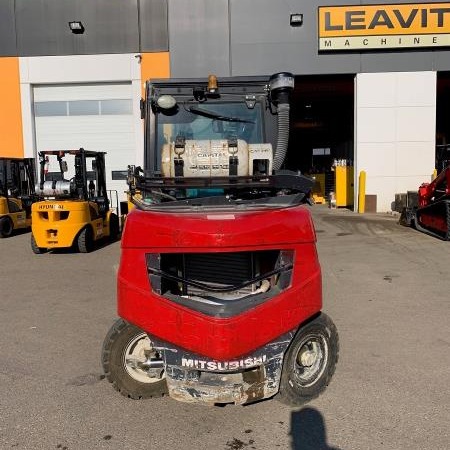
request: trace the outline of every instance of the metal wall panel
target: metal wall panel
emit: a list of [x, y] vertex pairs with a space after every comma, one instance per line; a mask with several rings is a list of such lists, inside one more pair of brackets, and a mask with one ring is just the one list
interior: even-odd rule
[[[212, 71], [220, 76], [268, 74], [280, 70], [289, 70], [297, 74], [321, 74], [400, 71], [450, 70], [450, 50], [404, 50], [385, 52], [318, 52], [317, 13], [319, 6], [384, 3], [410, 3], [411, 0], [287, 0], [280, 2], [267, 0], [74, 0], [1, 0], [0, 5], [0, 56], [75, 55], [105, 53], [133, 53], [171, 50], [171, 75], [175, 77], [201, 77]], [[81, 35], [73, 35], [67, 26], [70, 20], [81, 20], [87, 30]], [[302, 13], [304, 18], [302, 27], [290, 27], [289, 20], [291, 13]], [[430, 0], [435, 4], [441, 0]]]
[[[231, 22], [231, 47], [232, 75], [243, 75], [268, 74], [282, 70], [288, 70], [296, 74], [356, 73], [360, 70], [360, 56], [356, 54], [330, 54], [326, 55], [318, 53], [317, 10], [318, 6], [325, 3], [331, 5], [342, 3], [336, 0], [318, 1], [299, 1], [291, 0], [280, 2], [269, 0], [230, 0]], [[290, 15], [294, 13], [303, 14], [303, 25], [299, 27], [290, 27]], [[360, 1], [345, 0], [345, 4], [359, 4]]]
[[141, 38], [141, 52], [149, 52], [168, 51], [169, 49], [168, 34], [168, 13], [167, 0], [139, 0], [139, 19]]
[[433, 69], [431, 70], [442, 71], [449, 71], [450, 69], [450, 50], [446, 50], [448, 51], [435, 51], [433, 54]]
[[[130, 53], [139, 51], [137, 0], [32, 0], [16, 0], [16, 17], [18, 52], [22, 56], [110, 53]], [[67, 22], [77, 20], [82, 22], [85, 28], [84, 34], [78, 35], [71, 33]]]
[[434, 70], [433, 67], [434, 53], [429, 51], [415, 51], [404, 51], [380, 53], [361, 54], [361, 72], [375, 73], [376, 72], [397, 72], [420, 71], [427, 71]]
[[229, 23], [228, 0], [170, 0], [168, 4], [169, 8], [169, 36], [171, 59], [171, 77], [207, 77], [208, 74], [213, 73], [219, 76], [230, 76], [229, 39]]
[[15, 29], [14, 6], [14, 0], [2, 0], [0, 3], [0, 56], [17, 56], [16, 41]]
[[[397, 0], [393, 1], [377, 0], [288, 0], [281, 2], [275, 2], [271, 0], [230, 0], [231, 46], [231, 75], [252, 75], [283, 70], [289, 70], [296, 74], [324, 74], [374, 72], [384, 72], [438, 70], [450, 70], [450, 50], [410, 51], [403, 50], [386, 52], [327, 52], [319, 53], [318, 46], [317, 12], [319, 6], [348, 5], [392, 3], [411, 3], [411, 0]], [[303, 25], [299, 27], [290, 27], [289, 20], [292, 13], [303, 13]], [[438, 3], [440, 0], [431, 0], [430, 3]]]

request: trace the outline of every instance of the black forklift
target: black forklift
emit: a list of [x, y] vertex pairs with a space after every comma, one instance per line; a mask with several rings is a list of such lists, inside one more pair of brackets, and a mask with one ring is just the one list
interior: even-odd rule
[[31, 207], [33, 202], [36, 201], [35, 190], [35, 167], [33, 158], [0, 158], [0, 238], [5, 238], [11, 236], [15, 230], [28, 229], [31, 225]]

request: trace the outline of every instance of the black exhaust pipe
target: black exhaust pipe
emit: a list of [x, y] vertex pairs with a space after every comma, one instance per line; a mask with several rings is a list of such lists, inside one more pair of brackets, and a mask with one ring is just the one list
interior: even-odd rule
[[290, 94], [294, 88], [294, 78], [293, 74], [286, 72], [281, 72], [271, 76], [269, 80], [270, 101], [277, 107], [277, 114], [278, 118], [277, 123], [278, 132], [277, 137], [277, 145], [274, 153], [273, 170], [279, 170], [282, 166], [286, 156], [288, 146], [289, 134], [289, 124], [290, 102], [289, 104]]

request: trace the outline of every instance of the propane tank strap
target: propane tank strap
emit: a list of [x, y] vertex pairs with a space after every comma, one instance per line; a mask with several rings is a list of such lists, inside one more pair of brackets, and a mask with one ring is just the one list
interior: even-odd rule
[[228, 152], [230, 153], [229, 162], [229, 176], [237, 176], [238, 174], [238, 162], [239, 164], [238, 158], [236, 155], [238, 151], [238, 142], [237, 137], [231, 137], [227, 140], [228, 146]]
[[185, 149], [186, 141], [184, 136], [180, 136], [180, 135], [176, 137], [175, 144], [175, 148], [174, 150], [177, 155], [180, 155], [184, 153]]
[[229, 159], [229, 176], [237, 176], [238, 174], [238, 157], [236, 156], [230, 156]]
[[228, 148], [229, 153], [234, 154], [238, 153], [237, 152], [238, 144], [237, 137], [232, 137], [227, 140]]
[[174, 158], [174, 167], [175, 177], [183, 177], [184, 175], [184, 160], [181, 158]]

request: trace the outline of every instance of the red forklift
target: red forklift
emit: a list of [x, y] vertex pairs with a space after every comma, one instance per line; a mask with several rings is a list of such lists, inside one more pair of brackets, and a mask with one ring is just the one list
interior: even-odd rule
[[301, 405], [322, 393], [331, 380], [338, 359], [339, 347], [337, 330], [330, 318], [322, 312], [321, 272], [316, 249], [316, 235], [308, 206], [313, 180], [284, 167], [289, 131], [289, 98], [294, 86], [294, 76], [285, 72], [268, 77], [251, 77], [223, 79], [173, 80], [152, 81], [146, 84], [146, 100], [142, 105], [146, 136], [144, 169], [129, 167], [130, 196], [134, 205], [126, 220], [117, 285], [119, 319], [113, 325], [105, 338], [102, 351], [102, 363], [106, 377], [122, 395], [135, 399], [167, 395], [179, 401], [209, 404], [246, 404], [275, 396], [291, 405]]
[[409, 192], [407, 195], [407, 205], [403, 210], [400, 219], [402, 225], [415, 227], [417, 230], [435, 237], [446, 241], [450, 240], [450, 166], [446, 166], [434, 180], [429, 183], [423, 183], [419, 188], [418, 192]]

